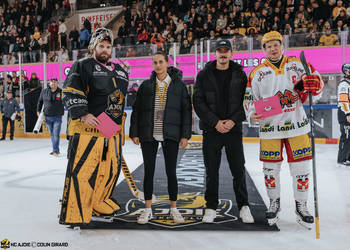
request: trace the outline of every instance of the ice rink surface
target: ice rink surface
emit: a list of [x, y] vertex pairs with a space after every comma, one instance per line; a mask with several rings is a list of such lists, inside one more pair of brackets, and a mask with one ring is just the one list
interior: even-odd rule
[[[85, 249], [129, 249], [179, 249], [183, 250], [192, 249], [279, 249], [308, 250], [315, 249], [350, 250], [350, 168], [340, 168], [336, 166], [336, 161], [338, 145], [316, 145], [317, 172], [321, 239], [315, 240], [315, 230], [306, 230], [296, 223], [294, 211], [295, 207], [292, 191], [292, 184], [288, 164], [282, 164], [281, 180], [282, 184], [281, 199], [282, 210], [279, 224], [280, 232], [248, 232], [226, 231], [188, 231], [184, 232], [127, 230], [72, 230], [58, 223], [58, 216], [60, 209], [59, 200], [62, 196], [63, 185], [67, 161], [66, 158], [67, 140], [61, 140], [61, 149], [63, 156], [56, 158], [49, 155], [51, 144], [49, 139], [15, 139], [13, 142], [8, 140], [0, 142], [0, 188], [1, 192], [0, 213], [0, 241], [6, 238], [11, 242], [67, 242], [69, 247], [36, 247], [40, 249]], [[268, 200], [265, 190], [262, 168], [262, 163], [258, 161], [258, 155], [259, 145], [255, 143], [244, 143], [247, 170], [255, 183], [266, 204]], [[142, 163], [141, 151], [128, 140], [123, 150], [128, 167], [133, 170]], [[313, 195], [309, 199], [309, 208], [313, 209]], [[31, 247], [16, 248], [12, 247], [9, 249], [31, 249]], [[121, 174], [119, 182], [125, 178]]]

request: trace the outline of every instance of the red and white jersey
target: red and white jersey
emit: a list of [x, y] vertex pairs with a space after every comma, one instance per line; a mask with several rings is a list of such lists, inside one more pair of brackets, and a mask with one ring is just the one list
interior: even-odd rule
[[[250, 122], [250, 116], [255, 112], [255, 108], [253, 102], [265, 98], [273, 96], [278, 96], [282, 107], [282, 113], [274, 116], [268, 117], [260, 122], [260, 139], [276, 139], [293, 137], [308, 133], [310, 130], [310, 124], [299, 95], [294, 89], [295, 84], [299, 82], [306, 73], [299, 58], [290, 58], [283, 56], [279, 69], [270, 62], [266, 60], [252, 71], [249, 76], [244, 101], [244, 105], [248, 121]], [[314, 99], [319, 99], [324, 84], [321, 79], [321, 88]], [[322, 79], [319, 73], [309, 64], [310, 69], [312, 74], [316, 74]]]

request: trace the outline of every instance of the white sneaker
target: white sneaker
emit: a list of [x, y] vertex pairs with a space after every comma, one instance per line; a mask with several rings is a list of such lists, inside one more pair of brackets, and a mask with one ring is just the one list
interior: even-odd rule
[[152, 217], [152, 210], [150, 209], [145, 209], [138, 218], [137, 221], [138, 224], [147, 224], [148, 222]]
[[180, 212], [179, 212], [177, 208], [172, 209], [174, 208], [172, 208], [170, 211], [170, 216], [173, 218], [174, 222], [180, 224], [180, 223], [184, 223], [184, 219]]
[[203, 223], [213, 223], [215, 218], [216, 218], [216, 210], [212, 209], [207, 209], [206, 208], [205, 213], [202, 220]]
[[254, 223], [254, 219], [252, 215], [251, 214], [250, 210], [248, 206], [242, 206], [241, 210], [240, 211], [239, 217], [241, 218], [243, 223]]

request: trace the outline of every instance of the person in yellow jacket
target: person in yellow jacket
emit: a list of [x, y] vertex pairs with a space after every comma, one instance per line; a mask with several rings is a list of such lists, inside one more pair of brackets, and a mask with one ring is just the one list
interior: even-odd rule
[[[64, 103], [69, 112], [70, 121], [68, 128], [68, 133], [70, 137], [70, 151], [64, 187], [59, 223], [73, 225], [86, 224], [90, 222], [92, 215], [112, 215], [120, 208], [118, 202], [111, 197], [120, 172], [122, 157], [122, 146], [124, 138], [124, 132], [123, 128], [125, 99], [128, 83], [128, 74], [120, 65], [110, 62], [112, 50], [113, 35], [111, 31], [100, 27], [92, 36], [89, 46], [89, 51], [93, 56], [76, 61], [72, 66], [63, 87]], [[122, 129], [111, 137], [107, 138], [95, 127], [101, 123], [97, 117], [104, 112]]]
[[332, 33], [331, 29], [326, 29], [325, 34], [322, 35], [319, 40], [319, 45], [322, 46], [328, 46], [339, 45], [339, 39], [337, 35], [333, 33]]
[[340, 13], [341, 9], [342, 10], [346, 12], [346, 8], [343, 5], [343, 1], [339, 0], [337, 2], [336, 8], [335, 6], [332, 11], [332, 16], [334, 19], [338, 17]]

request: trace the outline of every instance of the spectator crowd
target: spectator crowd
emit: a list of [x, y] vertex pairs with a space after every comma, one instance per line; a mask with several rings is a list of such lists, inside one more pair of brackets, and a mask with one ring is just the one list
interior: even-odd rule
[[252, 0], [248, 1], [238, 0], [205, 0], [184, 1], [170, 0], [153, 0], [139, 4], [137, 8], [124, 7], [124, 21], [118, 31], [114, 42], [117, 57], [124, 57], [152, 54], [149, 44], [159, 50], [164, 50], [170, 54], [174, 52], [171, 44], [175, 42], [179, 45], [176, 52], [182, 54], [194, 53], [194, 44], [198, 44], [201, 39], [215, 40], [219, 38], [225, 38], [232, 39], [235, 51], [247, 49], [247, 37], [252, 35], [254, 49], [260, 49], [260, 41], [264, 33], [274, 30], [289, 36], [290, 46], [328, 46], [340, 44], [340, 32], [348, 30], [350, 11], [349, 1], [323, 0]]
[[84, 41], [81, 47], [87, 47], [86, 41], [90, 38], [91, 26], [88, 20], [84, 23], [84, 28], [78, 31], [76, 27], [67, 35], [67, 27], [64, 21], [68, 16], [74, 13], [75, 9], [75, 0], [48, 0], [44, 1], [34, 0], [17, 0], [12, 5], [6, 0], [2, 0], [0, 4], [0, 63], [14, 64], [19, 62], [17, 52], [22, 52], [23, 56], [23, 63], [34, 63], [40, 60], [41, 52], [47, 52], [49, 61], [57, 61], [57, 52], [61, 50], [63, 59], [68, 61], [68, 54], [67, 50], [69, 41], [70, 48], [75, 49], [79, 48], [78, 40]]
[[[349, 29], [350, 6], [349, 0], [247, 0], [199, 0], [189, 1], [167, 0], [150, 0], [146, 1], [124, 1], [124, 19], [119, 29], [114, 31], [116, 35], [114, 42], [116, 57], [130, 57], [150, 55], [156, 50], [163, 50], [171, 54], [175, 53], [175, 48], [170, 44], [177, 43], [176, 54], [183, 54], [194, 53], [194, 45], [199, 44], [201, 39], [213, 41], [220, 38], [232, 39], [234, 50], [247, 50], [247, 41], [249, 36], [253, 37], [253, 49], [259, 49], [262, 35], [268, 31], [275, 30], [289, 37], [290, 46], [328, 46], [340, 44], [340, 33]], [[69, 33], [64, 21], [75, 9], [75, 0], [16, 0], [14, 4], [9, 4], [9, 1], [3, 0], [0, 4], [0, 55], [6, 55], [7, 64], [13, 64], [18, 63], [17, 52], [23, 52], [23, 63], [34, 63], [40, 61], [42, 52], [48, 53], [48, 62], [54, 62], [58, 60], [58, 51], [62, 52], [63, 61], [69, 60], [68, 51], [87, 48], [91, 32], [91, 23], [86, 19], [80, 27], [73, 26]], [[4, 58], [0, 57], [1, 63], [5, 63]]]

